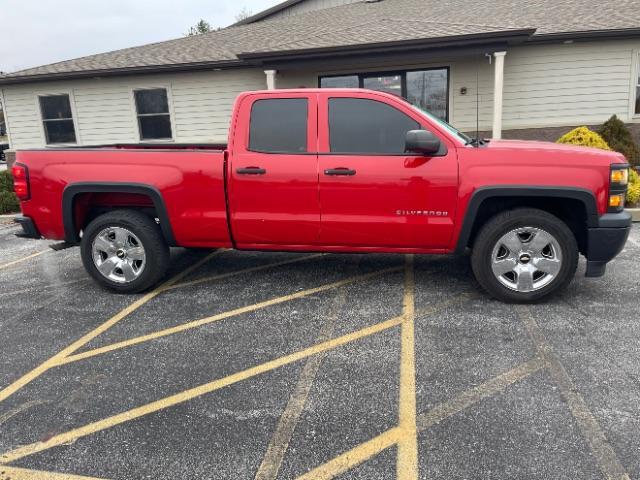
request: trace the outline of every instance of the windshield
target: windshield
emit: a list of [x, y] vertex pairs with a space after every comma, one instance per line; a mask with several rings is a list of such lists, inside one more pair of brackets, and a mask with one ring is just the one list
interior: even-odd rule
[[437, 117], [426, 110], [412, 104], [409, 104], [412, 108], [436, 123], [441, 126], [455, 137], [460, 139], [466, 145], [470, 144], [474, 141], [472, 138], [461, 132], [447, 122]]

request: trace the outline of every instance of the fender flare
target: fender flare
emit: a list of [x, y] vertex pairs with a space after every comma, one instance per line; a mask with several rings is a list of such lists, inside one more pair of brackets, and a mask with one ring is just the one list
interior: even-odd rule
[[66, 243], [77, 244], [80, 240], [75, 223], [74, 212], [74, 204], [75, 198], [78, 194], [87, 193], [125, 193], [142, 194], [150, 197], [160, 220], [160, 225], [163, 235], [169, 246], [176, 246], [176, 243], [165, 204], [161, 192], [155, 187], [151, 185], [135, 183], [105, 182], [82, 182], [67, 185], [63, 192], [62, 205], [63, 223]]
[[593, 228], [598, 226], [598, 213], [596, 200], [594, 195], [590, 190], [574, 187], [564, 187], [504, 185], [481, 187], [474, 191], [467, 205], [463, 223], [456, 246], [455, 253], [463, 253], [467, 246], [481, 204], [489, 198], [502, 197], [537, 197], [578, 200], [585, 206], [587, 217], [587, 228]]

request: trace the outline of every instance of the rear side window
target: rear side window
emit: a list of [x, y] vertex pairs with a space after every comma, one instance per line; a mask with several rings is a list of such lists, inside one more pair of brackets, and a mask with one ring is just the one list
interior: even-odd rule
[[401, 154], [405, 152], [405, 137], [407, 131], [421, 129], [420, 125], [402, 112], [387, 104], [373, 100], [353, 98], [334, 98], [329, 100], [329, 123], [330, 149], [334, 153], [371, 154]]
[[297, 99], [271, 99], [257, 100], [252, 106], [250, 122], [249, 143], [249, 150], [270, 153], [307, 153], [307, 134], [308, 100], [301, 98]]

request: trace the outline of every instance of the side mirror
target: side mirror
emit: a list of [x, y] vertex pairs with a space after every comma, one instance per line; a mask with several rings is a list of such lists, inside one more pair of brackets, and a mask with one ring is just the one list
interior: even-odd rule
[[424, 130], [411, 130], [406, 133], [405, 144], [405, 151], [408, 152], [426, 154], [434, 154], [440, 151], [441, 144], [440, 139], [431, 132]]

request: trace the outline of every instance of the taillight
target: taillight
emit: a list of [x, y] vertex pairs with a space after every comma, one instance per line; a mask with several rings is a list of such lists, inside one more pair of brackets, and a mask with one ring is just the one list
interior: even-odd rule
[[29, 179], [28, 170], [26, 166], [22, 164], [15, 164], [12, 168], [12, 172], [14, 187], [14, 191], [17, 197], [21, 200], [27, 200], [30, 198], [30, 194]]

